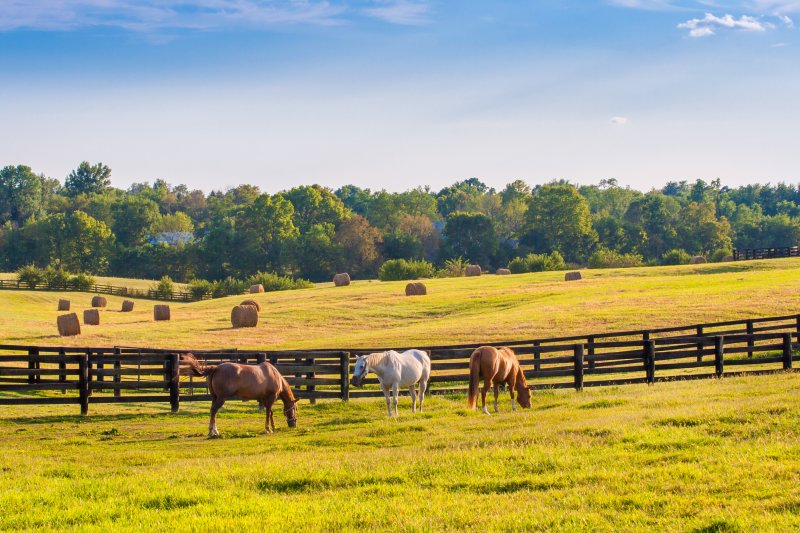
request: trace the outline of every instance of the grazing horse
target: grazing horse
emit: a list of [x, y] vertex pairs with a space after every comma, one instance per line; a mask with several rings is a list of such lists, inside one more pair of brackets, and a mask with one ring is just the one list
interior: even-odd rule
[[489, 413], [486, 407], [486, 395], [492, 384], [494, 388], [494, 411], [498, 412], [499, 383], [504, 383], [508, 385], [512, 402], [512, 410], [517, 410], [514, 401], [514, 395], [516, 390], [518, 403], [524, 408], [531, 408], [531, 394], [526, 382], [524, 374], [514, 353], [511, 349], [504, 347], [498, 348], [486, 346], [475, 349], [470, 358], [470, 380], [468, 392], [468, 407], [476, 408], [479, 380], [483, 376], [484, 385], [481, 391], [483, 413], [488, 415]]
[[[388, 416], [399, 415], [398, 411], [399, 389], [408, 387], [412, 401], [412, 413], [416, 413], [416, 405], [417, 397], [416, 384], [419, 383], [419, 410], [422, 411], [423, 401], [428, 385], [431, 369], [430, 357], [424, 351], [412, 349], [401, 353], [393, 350], [365, 355], [358, 357], [355, 365], [352, 382], [356, 387], [361, 386], [366, 375], [371, 371], [377, 375], [386, 400]], [[390, 393], [394, 399], [390, 399]]]
[[266, 419], [265, 426], [268, 433], [272, 433], [275, 428], [272, 406], [279, 396], [284, 404], [283, 411], [290, 428], [296, 427], [297, 413], [296, 400], [288, 383], [275, 367], [266, 361], [257, 365], [249, 365], [225, 362], [219, 365], [203, 365], [191, 354], [183, 354], [180, 361], [185, 364], [185, 374], [206, 377], [208, 389], [212, 397], [212, 402], [209, 427], [209, 437], [219, 436], [216, 424], [216, 413], [223, 405], [227, 399], [258, 400], [259, 404], [266, 408]]

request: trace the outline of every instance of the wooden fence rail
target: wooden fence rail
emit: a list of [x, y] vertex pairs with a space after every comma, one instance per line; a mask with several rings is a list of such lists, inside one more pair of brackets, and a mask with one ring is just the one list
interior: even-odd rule
[[190, 302], [210, 299], [211, 295], [205, 295], [201, 297], [197, 297], [186, 291], [173, 291], [167, 294], [151, 289], [139, 289], [101, 284], [93, 284], [87, 287], [72, 282], [56, 283], [44, 283], [33, 284], [16, 280], [0, 280], [0, 289], [23, 290], [72, 291], [77, 292], [88, 292], [98, 294], [106, 294], [118, 296], [124, 296], [165, 301], [171, 301]]
[[[797, 357], [794, 352], [800, 342], [800, 315], [793, 315], [669, 328], [499, 343], [512, 346], [517, 354], [531, 389], [572, 388], [579, 390], [589, 387], [716, 377], [792, 370]], [[179, 354], [187, 351], [122, 347], [100, 348], [40, 347], [0, 345], [0, 404], [78, 404], [85, 415], [91, 403], [138, 402], [169, 402], [174, 412], [183, 401], [209, 401], [204, 378], [179, 376]], [[218, 364], [225, 361], [253, 364], [269, 361], [284, 375], [298, 397], [314, 402], [320, 399], [347, 400], [351, 398], [382, 396], [375, 378], [365, 379], [363, 388], [351, 390], [349, 376], [354, 356], [376, 350], [350, 350], [245, 351], [241, 350], [194, 351], [195, 356], [207, 364]], [[464, 394], [469, 378], [469, 358], [476, 345], [424, 347], [432, 359], [430, 394]]]
[[777, 258], [796, 257], [800, 256], [800, 246], [791, 246], [789, 247], [757, 248], [755, 249], [735, 249], [733, 252], [733, 260], [736, 261], [746, 260], [765, 259]]

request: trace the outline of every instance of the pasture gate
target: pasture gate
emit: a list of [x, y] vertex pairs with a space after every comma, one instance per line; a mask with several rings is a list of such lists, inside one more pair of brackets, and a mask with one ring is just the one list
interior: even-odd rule
[[[517, 354], [531, 389], [575, 388], [655, 382], [789, 371], [800, 357], [794, 353], [800, 343], [800, 315], [784, 316], [652, 329], [519, 341], [422, 347], [432, 359], [431, 394], [464, 394], [469, 378], [468, 360], [474, 348], [481, 345], [510, 346]], [[191, 351], [118, 347], [108, 348], [79, 348], [0, 345], [0, 405], [55, 404], [80, 404], [81, 414], [88, 414], [89, 404], [128, 402], [168, 402], [176, 412], [183, 401], [210, 401], [204, 378], [181, 377], [179, 373], [179, 354]], [[314, 402], [319, 399], [347, 400], [351, 398], [382, 396], [375, 378], [366, 379], [363, 389], [351, 389], [348, 381], [354, 356], [386, 348], [354, 349], [259, 351], [222, 350], [214, 351], [192, 351], [197, 358], [211, 364], [229, 361], [251, 364], [269, 361], [286, 377], [297, 397]]]

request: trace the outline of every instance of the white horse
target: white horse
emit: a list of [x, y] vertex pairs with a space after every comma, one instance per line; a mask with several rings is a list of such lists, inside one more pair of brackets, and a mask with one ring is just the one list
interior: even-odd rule
[[[387, 406], [388, 416], [398, 415], [398, 409], [399, 389], [408, 387], [412, 401], [412, 413], [416, 413], [416, 405], [417, 397], [416, 384], [420, 382], [419, 399], [419, 409], [421, 413], [425, 393], [430, 379], [431, 365], [430, 359], [424, 351], [413, 349], [400, 353], [393, 350], [384, 352], [374, 353], [358, 357], [355, 365], [352, 382], [356, 386], [361, 386], [366, 375], [371, 372], [376, 373], [385, 397]], [[393, 406], [390, 396], [390, 391], [393, 398]]]

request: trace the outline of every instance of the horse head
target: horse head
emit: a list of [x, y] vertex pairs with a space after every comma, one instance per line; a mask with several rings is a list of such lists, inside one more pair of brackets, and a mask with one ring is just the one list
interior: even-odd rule
[[298, 400], [295, 399], [284, 403], [283, 413], [286, 417], [289, 428], [295, 428], [297, 423], [297, 404]]
[[531, 408], [531, 392], [527, 385], [527, 384], [517, 382], [517, 388], [516, 386], [517, 396], [517, 401], [522, 408]]
[[361, 355], [357, 357], [356, 363], [354, 369], [352, 379], [352, 384], [357, 387], [361, 386], [368, 372], [368, 366], [366, 360], [366, 356]]

